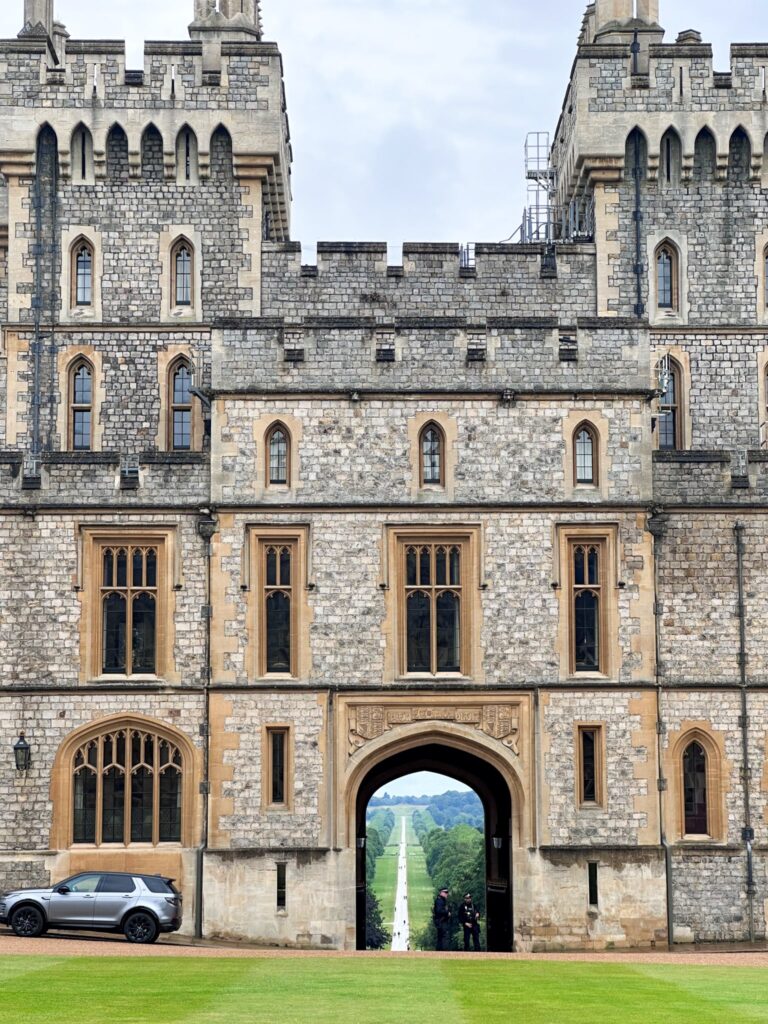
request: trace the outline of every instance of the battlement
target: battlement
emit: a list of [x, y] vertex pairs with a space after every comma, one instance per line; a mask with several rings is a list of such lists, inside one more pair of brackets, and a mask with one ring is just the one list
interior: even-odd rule
[[593, 181], [614, 181], [622, 176], [627, 134], [636, 125], [647, 138], [651, 170], [658, 162], [662, 136], [672, 127], [680, 137], [684, 156], [692, 162], [696, 137], [705, 126], [715, 138], [721, 178], [727, 164], [729, 145], [733, 133], [740, 128], [746, 132], [752, 149], [752, 180], [760, 179], [766, 131], [765, 106], [768, 95], [768, 43], [732, 44], [730, 71], [720, 73], [714, 69], [712, 48], [693, 30], [682, 32], [675, 43], [650, 42], [644, 49], [632, 46], [633, 22], [620, 31], [592, 36], [584, 30], [552, 146], [552, 163], [557, 172], [558, 204], [566, 205]]

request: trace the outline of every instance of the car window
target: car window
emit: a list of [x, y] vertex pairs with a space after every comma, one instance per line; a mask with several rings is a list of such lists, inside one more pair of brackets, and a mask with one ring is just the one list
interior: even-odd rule
[[79, 893], [91, 893], [95, 891], [102, 876], [99, 874], [89, 874], [79, 876], [65, 883], [72, 892]]
[[129, 893], [135, 891], [135, 884], [134, 879], [130, 876], [105, 874], [102, 878], [102, 883], [99, 892], [104, 893]]
[[144, 883], [150, 892], [159, 893], [175, 892], [174, 887], [165, 879], [159, 876], [143, 876]]

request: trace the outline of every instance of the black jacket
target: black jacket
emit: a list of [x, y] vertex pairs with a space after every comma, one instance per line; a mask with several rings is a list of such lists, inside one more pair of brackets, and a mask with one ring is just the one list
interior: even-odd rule
[[458, 909], [458, 918], [461, 925], [469, 924], [474, 926], [477, 922], [478, 917], [478, 913], [472, 902], [469, 904], [462, 902]]
[[433, 912], [434, 921], [436, 925], [442, 925], [446, 924], [450, 921], [451, 915], [450, 907], [447, 899], [442, 896], [438, 896], [435, 901]]

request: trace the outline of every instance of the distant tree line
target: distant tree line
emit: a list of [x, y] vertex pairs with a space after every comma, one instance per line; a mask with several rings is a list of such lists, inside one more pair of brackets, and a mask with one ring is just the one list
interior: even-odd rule
[[395, 816], [391, 810], [379, 809], [372, 813], [368, 813], [366, 827], [366, 947], [370, 949], [381, 949], [388, 945], [391, 940], [391, 936], [384, 926], [380, 903], [369, 885], [375, 876], [377, 858], [382, 855], [389, 842], [395, 823]]
[[372, 798], [369, 804], [369, 815], [373, 808], [390, 806], [395, 804], [425, 807], [431, 815], [436, 825], [447, 829], [459, 824], [465, 824], [480, 828], [484, 827], [484, 813], [482, 804], [475, 791], [469, 790], [465, 792], [451, 791], [435, 796], [413, 796], [393, 797], [386, 793]]

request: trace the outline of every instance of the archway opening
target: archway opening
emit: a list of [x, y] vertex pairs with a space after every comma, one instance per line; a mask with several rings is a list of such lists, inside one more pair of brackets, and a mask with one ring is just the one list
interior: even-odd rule
[[[482, 840], [484, 868], [480, 881], [485, 915], [484, 925], [485, 943], [489, 951], [510, 951], [513, 947], [512, 860], [512, 800], [508, 783], [496, 767], [475, 754], [440, 743], [430, 743], [417, 748], [400, 751], [374, 765], [358, 787], [356, 807], [356, 838], [357, 949], [366, 949], [367, 888], [366, 884], [369, 858], [366, 850], [367, 814], [372, 798], [395, 781], [415, 773], [428, 772], [447, 777], [475, 792], [482, 807], [484, 828]], [[464, 892], [450, 894], [451, 913], [457, 916]], [[386, 908], [382, 908], [384, 920], [404, 920], [401, 913], [397, 918]], [[402, 840], [405, 815], [398, 813], [401, 833], [396, 839]], [[450, 883], [449, 879], [432, 879], [433, 887]], [[410, 829], [405, 822], [406, 848]], [[400, 841], [397, 846], [399, 858]]]

